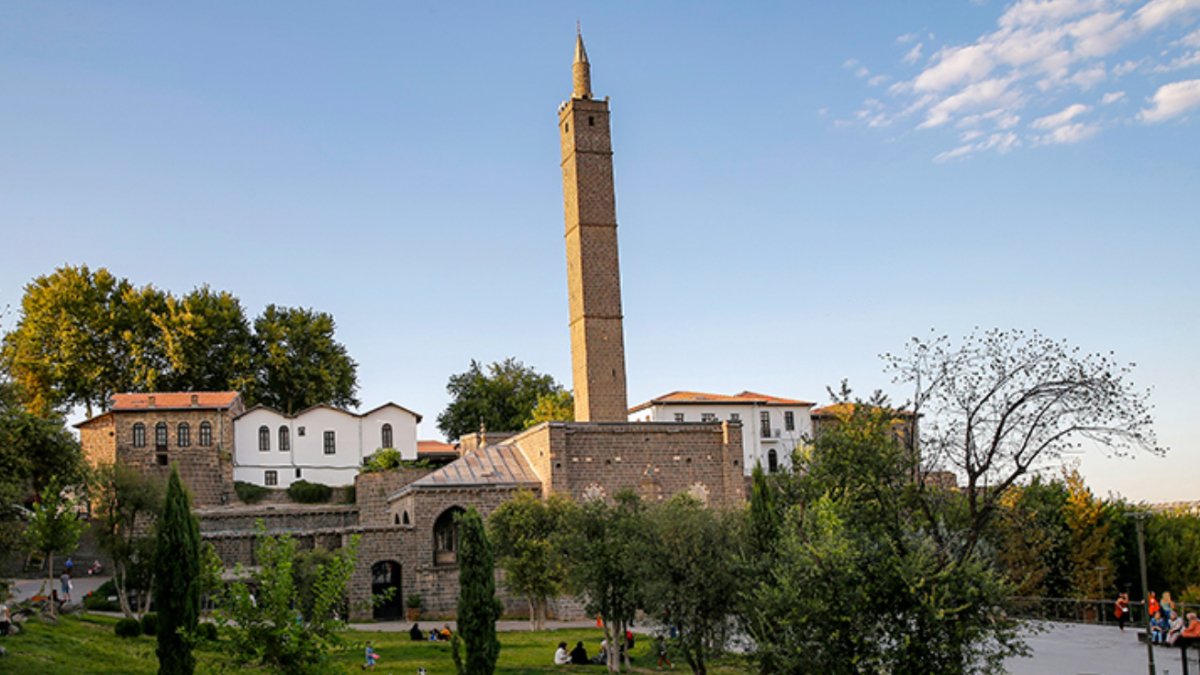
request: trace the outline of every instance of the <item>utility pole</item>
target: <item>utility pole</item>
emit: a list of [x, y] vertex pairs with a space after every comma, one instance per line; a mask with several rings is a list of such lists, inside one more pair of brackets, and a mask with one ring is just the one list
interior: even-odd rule
[[1143, 603], [1146, 608], [1144, 620], [1146, 631], [1146, 640], [1149, 675], [1156, 675], [1156, 672], [1151, 634], [1148, 606], [1148, 585], [1144, 546], [1144, 536], [1143, 531], [1144, 521], [1150, 514], [1144, 511], [1128, 512], [1129, 516], [1135, 519], [1137, 534], [1139, 562], [1143, 599]]

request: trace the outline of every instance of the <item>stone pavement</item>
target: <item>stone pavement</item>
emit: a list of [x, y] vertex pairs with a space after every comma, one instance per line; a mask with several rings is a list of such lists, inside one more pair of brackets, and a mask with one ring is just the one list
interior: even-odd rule
[[[1033, 651], [1032, 658], [1009, 659], [1005, 668], [1013, 675], [1140, 675], [1148, 673], [1146, 646], [1137, 640], [1137, 630], [1131, 627], [1122, 632], [1114, 626], [1106, 626], [1046, 623], [1046, 631], [1030, 635], [1026, 641]], [[1179, 675], [1183, 672], [1179, 650], [1156, 646], [1154, 653], [1157, 675]], [[1189, 673], [1200, 675], [1196, 651], [1189, 650]]]
[[[79, 604], [84, 596], [89, 592], [93, 591], [112, 577], [107, 575], [95, 576], [88, 576], [84, 574], [78, 574], [72, 577], [73, 590], [70, 605]], [[23, 601], [37, 594], [46, 580], [42, 579], [19, 579], [13, 581], [13, 586], [10, 590], [14, 601]], [[60, 583], [59, 578], [55, 577], [51, 586], [48, 582], [45, 588], [45, 592], [48, 596], [52, 589], [58, 589]]]

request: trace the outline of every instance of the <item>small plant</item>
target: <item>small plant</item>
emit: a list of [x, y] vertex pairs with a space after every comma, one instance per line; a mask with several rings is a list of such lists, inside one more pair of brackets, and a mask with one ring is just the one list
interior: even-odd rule
[[400, 452], [394, 448], [383, 448], [374, 453], [364, 464], [362, 473], [371, 473], [392, 470], [401, 466], [403, 460]]
[[412, 593], [407, 596], [405, 604], [407, 608], [420, 610], [422, 606], [422, 596], [418, 593]]
[[197, 633], [200, 638], [209, 642], [215, 642], [219, 640], [219, 635], [217, 627], [214, 623], [204, 622], [198, 624], [197, 629]]
[[144, 634], [148, 636], [156, 636], [158, 627], [158, 618], [157, 614], [153, 612], [149, 612], [142, 617], [141, 624], [141, 629]]
[[239, 481], [234, 481], [235, 492], [238, 498], [243, 502], [247, 504], [256, 504], [262, 500], [270, 491], [268, 488], [245, 482]]
[[344, 489], [343, 496], [343, 502], [347, 504], [356, 504], [356, 485], [349, 485]]
[[88, 610], [93, 611], [116, 611], [120, 609], [117, 603], [108, 600], [107, 596], [103, 594], [98, 590], [87, 594], [83, 599], [83, 607]]
[[289, 498], [294, 502], [310, 504], [328, 502], [332, 494], [332, 487], [318, 483], [313, 483], [303, 480], [298, 480], [290, 485], [287, 490]]
[[121, 618], [115, 625], [114, 629], [117, 636], [125, 638], [136, 638], [142, 634], [142, 625], [137, 619], [131, 618]]

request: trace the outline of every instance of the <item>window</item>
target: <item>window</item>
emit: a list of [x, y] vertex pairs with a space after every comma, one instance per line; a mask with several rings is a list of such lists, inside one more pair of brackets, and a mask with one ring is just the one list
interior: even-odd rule
[[298, 436], [303, 437], [305, 436], [305, 428], [304, 426], [300, 426], [299, 428], [298, 426]]
[[188, 447], [191, 445], [190, 432], [190, 427], [187, 422], [177, 424], [177, 443], [179, 447]]
[[717, 421], [715, 413], [701, 413], [701, 422], [713, 422]]
[[168, 443], [168, 425], [164, 422], [160, 422], [155, 425], [155, 444], [156, 450], [166, 450]]
[[592, 116], [588, 116], [588, 125], [590, 126], [594, 126], [595, 122], [594, 121], [594, 117]]
[[133, 446], [138, 448], [145, 447], [146, 443], [146, 429], [144, 424], [140, 422], [134, 424], [132, 431], [133, 433], [133, 441], [132, 439]]
[[434, 523], [434, 564], [451, 565], [456, 564], [457, 545], [459, 534], [456, 519], [457, 514], [463, 513], [463, 509], [453, 506], [442, 513]]
[[302, 469], [298, 467], [295, 470], [295, 478], [299, 479], [300, 478], [302, 477]]
[[738, 413], [731, 413], [729, 419], [731, 421], [740, 421], [740, 414]]
[[285, 426], [280, 426], [278, 430], [278, 440], [279, 450], [282, 452], [286, 452], [290, 451], [290, 444], [289, 429]]
[[778, 470], [778, 456], [775, 448], [768, 451], [768, 473], [776, 473]]
[[335, 454], [336, 450], [336, 440], [335, 431], [327, 430], [324, 434], [323, 438], [324, 454], [329, 455]]
[[266, 452], [270, 450], [270, 429], [265, 425], [261, 425], [258, 430], [258, 449], [262, 452]]
[[381, 448], [394, 448], [393, 439], [393, 430], [390, 423], [386, 423], [382, 426], [381, 433]]
[[761, 436], [768, 439], [771, 435], [770, 418], [768, 411], [760, 411], [760, 428]]
[[265, 486], [271, 487], [279, 485], [278, 484], [277, 470], [266, 470], [264, 474], [264, 482]]
[[199, 445], [207, 447], [212, 445], [212, 427], [210, 422], [205, 421], [200, 424], [199, 433]]
[[784, 411], [784, 417], [785, 429], [789, 431], [795, 431], [794, 411]]
[[675, 413], [674, 416], [674, 421], [677, 422], [684, 422], [685, 420], [685, 414], [683, 413]]

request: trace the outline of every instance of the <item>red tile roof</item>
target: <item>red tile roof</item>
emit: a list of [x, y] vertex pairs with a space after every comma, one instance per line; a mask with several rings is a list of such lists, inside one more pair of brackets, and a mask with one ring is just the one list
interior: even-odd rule
[[417, 440], [417, 447], [418, 456], [425, 454], [457, 454], [457, 450], [453, 444], [443, 442], [434, 440]]
[[689, 391], [674, 391], [631, 408], [629, 412], [635, 412], [655, 405], [666, 404], [748, 404], [771, 405], [812, 406], [812, 402], [785, 398], [748, 391], [744, 391], [734, 395], [728, 395]]
[[114, 411], [144, 410], [151, 409], [188, 409], [192, 408], [223, 409], [230, 408], [239, 397], [238, 392], [163, 392], [141, 393], [119, 393], [111, 396], [109, 410]]

